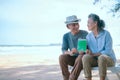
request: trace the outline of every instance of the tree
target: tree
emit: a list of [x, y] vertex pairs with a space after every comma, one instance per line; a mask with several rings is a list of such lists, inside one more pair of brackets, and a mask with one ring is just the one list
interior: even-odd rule
[[[96, 5], [97, 3], [104, 4], [104, 5], [101, 6], [101, 9], [110, 7], [109, 10], [110, 14], [112, 11], [113, 15], [113, 16], [117, 16], [120, 17], [120, 0], [98, 0], [94, 0], [93, 5]], [[103, 3], [107, 1], [108, 3], [109, 4], [105, 4]]]

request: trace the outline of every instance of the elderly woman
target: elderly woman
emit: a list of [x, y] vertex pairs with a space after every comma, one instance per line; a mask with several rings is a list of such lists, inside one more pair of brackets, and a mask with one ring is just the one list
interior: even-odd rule
[[98, 15], [94, 14], [90, 14], [88, 17], [88, 25], [87, 23], [88, 28], [91, 32], [87, 35], [86, 40], [87, 38], [88, 48], [89, 50], [86, 51], [86, 55], [83, 56], [82, 60], [83, 64], [83, 68], [85, 76], [87, 80], [92, 80], [91, 71], [91, 67], [93, 67], [98, 66], [99, 68], [99, 70], [100, 80], [105, 80], [107, 68], [109, 66], [114, 66], [116, 61], [116, 58], [114, 52], [112, 48], [112, 38], [109, 32], [105, 30], [104, 29], [105, 25], [104, 21], [100, 19]]

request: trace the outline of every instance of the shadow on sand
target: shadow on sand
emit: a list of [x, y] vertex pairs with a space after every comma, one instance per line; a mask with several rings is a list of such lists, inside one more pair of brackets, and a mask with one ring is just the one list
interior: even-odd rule
[[13, 68], [0, 68], [0, 80], [62, 80], [62, 77], [59, 65], [36, 65], [32, 66], [21, 67]]

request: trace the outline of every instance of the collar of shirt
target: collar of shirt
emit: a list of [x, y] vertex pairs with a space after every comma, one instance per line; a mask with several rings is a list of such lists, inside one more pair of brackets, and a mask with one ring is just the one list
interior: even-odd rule
[[95, 37], [93, 31], [92, 34], [94, 37], [94, 38], [98, 38], [103, 35], [105, 31], [103, 30], [101, 31], [100, 31], [98, 35]]

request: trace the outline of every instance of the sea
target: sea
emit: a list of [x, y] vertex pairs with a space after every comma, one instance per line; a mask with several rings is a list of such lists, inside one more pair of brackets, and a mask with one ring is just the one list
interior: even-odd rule
[[[62, 54], [61, 47], [61, 45], [53, 46], [55, 45], [49, 46], [50, 45], [46, 46], [0, 46], [0, 56], [3, 55], [15, 55], [13, 54], [18, 55], [34, 55], [32, 54], [41, 56], [41, 59], [44, 58], [48, 59], [46, 58], [51, 59], [58, 59], [60, 54]], [[113, 48], [117, 59], [120, 59], [120, 46], [114, 46]]]

